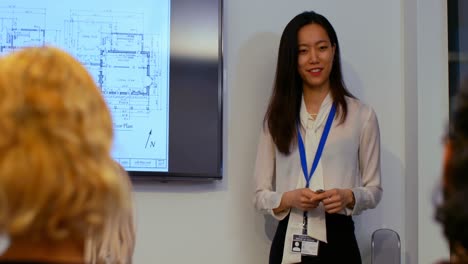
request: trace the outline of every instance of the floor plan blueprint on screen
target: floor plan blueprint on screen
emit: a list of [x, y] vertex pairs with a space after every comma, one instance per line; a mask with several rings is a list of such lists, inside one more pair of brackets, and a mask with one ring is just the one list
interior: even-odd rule
[[168, 113], [169, 81], [170, 15], [170, 0], [98, 1], [83, 0], [73, 3], [69, 1], [60, 2], [49, 0], [38, 1], [28, 0], [2, 0], [0, 4], [0, 55], [29, 46], [54, 45], [68, 51], [81, 61], [90, 72], [100, 88], [112, 112], [116, 137], [112, 155], [128, 170], [141, 171], [168, 171], [168, 129], [169, 117]]

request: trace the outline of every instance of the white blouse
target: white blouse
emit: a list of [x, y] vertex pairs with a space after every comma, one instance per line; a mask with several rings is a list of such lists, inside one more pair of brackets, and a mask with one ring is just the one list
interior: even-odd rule
[[[320, 160], [310, 183], [310, 190], [322, 189], [326, 190], [335, 188], [352, 190], [355, 197], [355, 205], [353, 210], [345, 209], [339, 213], [347, 215], [359, 214], [364, 210], [375, 207], [380, 200], [382, 194], [380, 164], [380, 138], [378, 122], [375, 112], [368, 106], [355, 99], [346, 97], [348, 108], [348, 114], [345, 122], [340, 124], [339, 116], [334, 120]], [[290, 155], [285, 155], [279, 152], [272, 139], [267, 127], [260, 134], [254, 175], [255, 179], [255, 207], [262, 212], [272, 214], [277, 220], [282, 220], [290, 213], [283, 254], [283, 263], [296, 263], [301, 261], [301, 254], [291, 250], [292, 234], [301, 234], [303, 217], [303, 212], [295, 207], [274, 215], [273, 210], [279, 206], [284, 192], [305, 187], [305, 181], [301, 166], [297, 143], [293, 146]], [[304, 101], [302, 101], [300, 112], [301, 130], [306, 152], [308, 170], [310, 170], [332, 103], [330, 93], [323, 101], [316, 119], [313, 121], [306, 109]], [[325, 212], [322, 204], [308, 212], [308, 235], [319, 240], [326, 242]]]

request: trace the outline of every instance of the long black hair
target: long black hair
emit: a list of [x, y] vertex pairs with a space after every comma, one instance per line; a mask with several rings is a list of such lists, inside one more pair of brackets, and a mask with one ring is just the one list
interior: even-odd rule
[[310, 24], [317, 24], [324, 28], [328, 35], [331, 43], [335, 48], [332, 69], [330, 75], [330, 88], [333, 101], [337, 106], [341, 122], [345, 121], [348, 111], [345, 96], [354, 97], [346, 88], [343, 79], [341, 67], [340, 50], [336, 33], [332, 25], [324, 16], [312, 11], [308, 11], [300, 14], [295, 17], [288, 23], [283, 32], [280, 41], [274, 86], [268, 109], [264, 118], [264, 123], [268, 128], [271, 135], [276, 146], [281, 153], [286, 154], [290, 153], [291, 144], [296, 137], [296, 124], [299, 118], [302, 95], [303, 81], [298, 72], [297, 66], [298, 62], [298, 31], [304, 26]]

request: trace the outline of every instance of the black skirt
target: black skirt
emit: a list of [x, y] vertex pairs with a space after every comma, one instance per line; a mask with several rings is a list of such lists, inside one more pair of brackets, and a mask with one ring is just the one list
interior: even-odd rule
[[[340, 214], [328, 214], [327, 212], [326, 217], [327, 239], [328, 243], [319, 242], [318, 256], [302, 256], [302, 261], [300, 262], [304, 264], [327, 263], [341, 263], [358, 264], [362, 263], [360, 253], [354, 232], [354, 223], [351, 216], [347, 216]], [[269, 264], [281, 264], [283, 255], [284, 244], [289, 216], [280, 221], [278, 226], [271, 246], [269, 260]]]

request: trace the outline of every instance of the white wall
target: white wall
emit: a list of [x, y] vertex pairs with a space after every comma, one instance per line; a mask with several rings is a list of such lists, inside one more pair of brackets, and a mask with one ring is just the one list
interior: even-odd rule
[[[409, 100], [416, 101], [424, 84], [434, 88], [430, 91], [439, 97], [444, 77], [434, 72], [435, 68], [412, 68], [410, 64], [444, 63], [442, 45], [437, 46], [435, 57], [427, 58], [426, 54], [433, 46], [416, 45], [422, 51], [412, 60], [405, 59], [411, 45], [415, 46], [414, 41], [409, 42], [403, 21], [410, 16], [404, 11], [417, 12], [415, 6], [411, 9], [404, 1], [372, 0], [345, 1], [341, 0], [314, 1], [306, 0], [284, 1], [280, 0], [224, 0], [224, 63], [225, 67], [224, 128], [224, 180], [212, 183], [170, 183], [136, 184], [135, 189], [138, 231], [137, 244], [134, 260], [136, 264], [169, 263], [199, 263], [252, 264], [267, 263], [269, 248], [274, 230], [274, 222], [255, 211], [252, 206], [253, 188], [252, 176], [257, 142], [262, 120], [273, 82], [279, 38], [286, 23], [299, 12], [312, 9], [326, 16], [335, 27], [340, 41], [345, 78], [351, 92], [375, 109], [380, 122], [382, 145], [382, 161], [384, 196], [378, 208], [367, 212], [356, 218], [356, 231], [365, 264], [370, 262], [370, 235], [373, 230], [382, 227], [389, 227], [399, 232], [403, 243], [403, 256], [406, 263], [417, 263], [417, 241], [411, 241], [406, 251], [406, 241], [418, 233], [407, 229], [417, 225], [408, 215], [415, 207], [407, 206], [407, 200], [415, 199], [424, 208], [414, 214], [426, 217], [429, 210], [426, 194], [417, 196], [419, 186], [426, 191], [421, 178], [428, 169], [435, 176], [434, 167], [421, 168], [439, 161], [439, 150], [436, 146], [434, 155], [429, 154], [437, 142], [431, 142], [440, 132], [440, 124], [435, 123], [434, 135], [426, 130], [429, 124], [422, 122], [416, 129], [407, 117], [411, 102], [405, 99], [407, 89], [416, 89], [412, 85], [418, 85], [418, 95], [413, 95]], [[427, 152], [429, 156], [419, 164], [412, 162], [411, 151], [405, 146], [411, 131], [419, 131], [418, 135], [424, 137], [419, 142], [418, 153]], [[422, 21], [412, 19], [414, 29], [419, 22], [429, 22], [427, 12], [438, 12], [439, 7], [435, 5], [416, 13]], [[422, 221], [423, 225], [419, 227], [419, 239], [425, 239], [432, 234], [433, 222]], [[431, 80], [419, 80], [426, 70], [434, 74]], [[404, 187], [411, 182], [419, 184], [415, 193]], [[407, 172], [419, 172], [419, 181], [413, 178], [404, 177]], [[412, 69], [418, 77], [418, 82], [404, 74]], [[428, 105], [420, 99], [418, 111], [424, 111]], [[432, 244], [426, 246], [423, 241], [418, 249], [425, 253]], [[435, 99], [438, 109], [443, 111], [444, 103]], [[431, 249], [434, 255], [442, 256], [445, 252]], [[426, 1], [434, 3], [438, 0], [415, 0], [420, 4]], [[428, 32], [417, 39], [430, 38]], [[436, 18], [431, 24], [438, 23]], [[441, 29], [445, 25], [436, 25]]]
[[417, 14], [417, 0], [407, 0], [403, 2], [404, 13], [403, 22], [403, 55], [404, 64], [402, 70], [403, 70], [405, 91], [404, 95], [405, 111], [405, 137], [404, 141], [405, 147], [405, 208], [405, 231], [406, 229], [405, 240], [406, 244], [403, 250], [403, 258], [406, 263], [418, 263], [418, 226], [419, 222], [418, 203], [418, 140], [419, 136], [418, 131], [418, 64], [417, 57], [418, 53]]
[[447, 32], [447, 10], [446, 1], [430, 0], [418, 0], [417, 12], [418, 22], [417, 30], [418, 42], [417, 58], [418, 72], [418, 117], [419, 125], [418, 132], [419, 138], [418, 142], [419, 174], [418, 178], [419, 194], [419, 229], [418, 233], [419, 249], [419, 263], [432, 263], [444, 256], [448, 256], [447, 245], [439, 227], [434, 221], [434, 205], [431, 197], [440, 180], [442, 153], [442, 141], [448, 118], [448, 55]]

